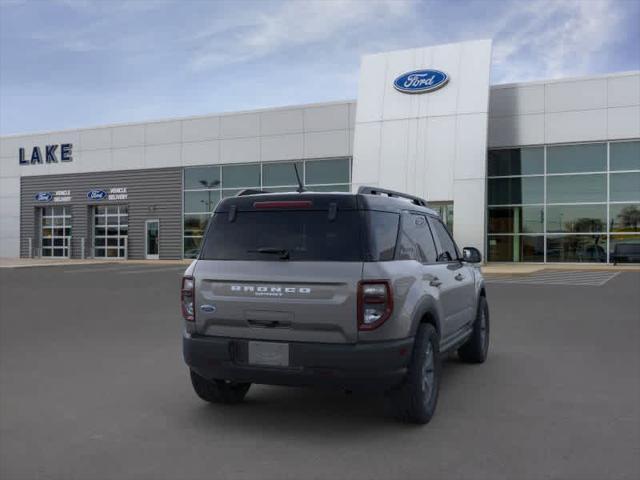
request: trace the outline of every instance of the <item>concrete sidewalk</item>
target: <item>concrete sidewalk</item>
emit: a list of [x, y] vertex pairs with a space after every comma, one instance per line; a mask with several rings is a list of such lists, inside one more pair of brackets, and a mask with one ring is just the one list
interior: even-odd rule
[[526, 275], [545, 270], [548, 271], [574, 271], [578, 270], [593, 271], [614, 271], [618, 272], [627, 271], [640, 271], [640, 264], [619, 265], [603, 264], [490, 264], [482, 265], [481, 269], [484, 274], [497, 275]]
[[[0, 258], [0, 268], [15, 268], [30, 267], [110, 264], [143, 265], [188, 265], [193, 261], [189, 259], [181, 260], [127, 260], [105, 259], [84, 259], [28, 258]], [[486, 264], [481, 267], [483, 273], [493, 275], [526, 275], [545, 270], [573, 271], [578, 270], [607, 271], [640, 271], [640, 264], [624, 265], [580, 264]]]
[[0, 268], [15, 268], [32, 267], [55, 266], [89, 265], [108, 264], [139, 265], [188, 265], [193, 261], [188, 259], [184, 260], [128, 260], [106, 259], [71, 259], [41, 258], [0, 258]]

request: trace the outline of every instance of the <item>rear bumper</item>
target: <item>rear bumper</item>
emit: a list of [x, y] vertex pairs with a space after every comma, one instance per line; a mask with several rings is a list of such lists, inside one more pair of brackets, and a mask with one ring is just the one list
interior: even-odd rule
[[289, 367], [266, 367], [247, 364], [249, 339], [238, 339], [222, 337], [198, 336], [185, 333], [183, 337], [183, 354], [185, 362], [190, 368], [203, 377], [262, 384], [299, 386], [314, 385], [322, 385], [353, 389], [387, 389], [399, 384], [406, 374], [413, 346], [413, 338], [392, 341], [350, 345], [296, 342], [289, 342]]

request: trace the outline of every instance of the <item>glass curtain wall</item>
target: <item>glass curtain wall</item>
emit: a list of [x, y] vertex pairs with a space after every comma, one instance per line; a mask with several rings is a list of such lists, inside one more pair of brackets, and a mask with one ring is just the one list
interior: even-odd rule
[[302, 181], [306, 188], [312, 191], [349, 191], [351, 179], [351, 160], [346, 158], [323, 160], [304, 160], [288, 162], [277, 162], [191, 167], [184, 168], [183, 188], [184, 192], [183, 207], [184, 218], [183, 245], [185, 258], [193, 258], [197, 256], [205, 229], [211, 213], [222, 198], [235, 195], [242, 190], [253, 188], [276, 192], [295, 191], [298, 185], [294, 168], [296, 164]]
[[640, 141], [560, 145], [490, 150], [488, 156], [488, 197], [487, 252], [489, 261], [526, 262], [581, 262], [604, 263], [640, 262]]

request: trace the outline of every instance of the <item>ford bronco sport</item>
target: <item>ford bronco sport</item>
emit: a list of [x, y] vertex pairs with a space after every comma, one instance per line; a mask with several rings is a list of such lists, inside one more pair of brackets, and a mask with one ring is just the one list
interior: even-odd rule
[[477, 265], [481, 260], [479, 250], [467, 247], [461, 253], [437, 214], [420, 198], [373, 187], [361, 187], [357, 193], [268, 193], [248, 190], [219, 203], [209, 223], [199, 257], [188, 267], [182, 280], [181, 303], [185, 324], [183, 351], [195, 393], [207, 402], [236, 403], [242, 401], [252, 383], [279, 385], [329, 385], [349, 390], [361, 387], [384, 391], [395, 415], [403, 421], [427, 424], [435, 411], [440, 383], [442, 355], [455, 350], [464, 362], [483, 363], [487, 356], [489, 340], [489, 314], [483, 278]]

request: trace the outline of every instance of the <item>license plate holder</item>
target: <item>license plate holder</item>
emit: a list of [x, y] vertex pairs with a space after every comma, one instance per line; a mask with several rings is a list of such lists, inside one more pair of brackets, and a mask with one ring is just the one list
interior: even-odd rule
[[289, 343], [253, 341], [249, 341], [248, 346], [248, 363], [251, 365], [264, 366], [285, 367], [289, 366]]

